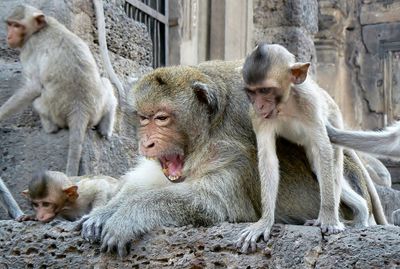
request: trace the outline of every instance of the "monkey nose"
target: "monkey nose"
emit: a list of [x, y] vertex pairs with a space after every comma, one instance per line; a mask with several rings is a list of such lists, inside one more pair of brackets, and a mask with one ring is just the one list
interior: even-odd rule
[[143, 148], [149, 149], [154, 147], [155, 145], [154, 141], [146, 141], [141, 144], [145, 147]]

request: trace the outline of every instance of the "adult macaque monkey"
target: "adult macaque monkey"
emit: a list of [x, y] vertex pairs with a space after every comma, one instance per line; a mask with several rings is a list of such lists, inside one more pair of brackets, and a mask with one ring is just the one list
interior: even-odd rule
[[[249, 246], [254, 250], [256, 241], [262, 234], [267, 241], [272, 226], [275, 220], [275, 208], [280, 177], [279, 168], [279, 163], [276, 151], [276, 136], [281, 136], [304, 147], [311, 166], [318, 180], [320, 189], [321, 201], [318, 218], [305, 223], [320, 226], [323, 233], [332, 234], [344, 230], [344, 225], [339, 219], [339, 208], [340, 196], [345, 201], [351, 203], [353, 208], [363, 212], [359, 220], [358, 226], [368, 226], [368, 208], [365, 200], [353, 191], [343, 177], [343, 152], [341, 148], [332, 146], [328, 137], [325, 126], [328, 123], [341, 128], [343, 125], [340, 110], [331, 97], [312, 80], [307, 75], [310, 63], [300, 63], [295, 61], [295, 57], [281, 45], [270, 45], [262, 43], [246, 58], [242, 71], [245, 84], [244, 88], [251, 103], [250, 110], [250, 116], [257, 139], [258, 153], [258, 162], [261, 184], [262, 216], [260, 220], [243, 231], [238, 243], [245, 253]], [[353, 158], [358, 158], [353, 151]], [[385, 221], [382, 209], [382, 216]]]
[[119, 181], [111, 177], [105, 176], [85, 176], [68, 178], [63, 172], [50, 171], [46, 171], [35, 174], [29, 184], [29, 188], [21, 193], [31, 202], [32, 206], [35, 211], [35, 216], [24, 215], [18, 218], [19, 221], [36, 220], [43, 222], [48, 222], [59, 216], [65, 219], [73, 221], [88, 213], [94, 208], [105, 205], [117, 191]]
[[10, 218], [16, 219], [20, 217], [24, 214], [17, 203], [13, 197], [11, 193], [0, 177], [0, 205], [6, 210]]
[[33, 102], [33, 108], [39, 114], [44, 131], [48, 133], [55, 133], [61, 128], [69, 128], [70, 132], [69, 139], [69, 148], [66, 172], [70, 177], [78, 174], [83, 142], [88, 127], [96, 126], [99, 133], [107, 138], [112, 135], [117, 102], [110, 82], [105, 78], [101, 78], [94, 59], [87, 45], [78, 37], [53, 18], [46, 16], [39, 10], [33, 7], [25, 5], [21, 5], [16, 7], [6, 20], [8, 28], [7, 40], [10, 48], [20, 48], [20, 55], [25, 81], [24, 86], [18, 90], [8, 101], [0, 107], [0, 121], [23, 109], [29, 104]]
[[[122, 256], [128, 253], [130, 243], [145, 233], [157, 227], [165, 225], [181, 226], [190, 224], [198, 226], [215, 224], [222, 221], [239, 222], [255, 221], [260, 218], [261, 209], [260, 186], [257, 168], [256, 142], [248, 114], [248, 103], [243, 101], [246, 97], [242, 90], [243, 82], [239, 69], [243, 62], [211, 62], [192, 67], [171, 67], [157, 69], [143, 77], [138, 83], [134, 91], [133, 103], [137, 116], [140, 153], [149, 159], [142, 159], [136, 168], [124, 176], [121, 190], [103, 207], [95, 209], [88, 215], [83, 217], [80, 227], [84, 238], [93, 242], [100, 241], [102, 251], [116, 250]], [[276, 210], [276, 220], [281, 223], [302, 224], [308, 219], [317, 218], [320, 199], [317, 182], [312, 174], [303, 150], [281, 138], [277, 144], [282, 175]], [[353, 176], [357, 190], [366, 190], [363, 178], [356, 175], [356, 166], [352, 160], [345, 159], [354, 164], [348, 166], [347, 172]], [[362, 193], [365, 198], [369, 200], [368, 191]], [[352, 206], [345, 201], [344, 205]]]

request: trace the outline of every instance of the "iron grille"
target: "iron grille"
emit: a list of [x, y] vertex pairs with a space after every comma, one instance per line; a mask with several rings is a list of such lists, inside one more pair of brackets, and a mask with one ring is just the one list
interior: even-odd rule
[[153, 47], [153, 68], [165, 66], [168, 64], [167, 58], [168, 54], [168, 0], [125, 0], [125, 11], [129, 17], [146, 25], [152, 41]]

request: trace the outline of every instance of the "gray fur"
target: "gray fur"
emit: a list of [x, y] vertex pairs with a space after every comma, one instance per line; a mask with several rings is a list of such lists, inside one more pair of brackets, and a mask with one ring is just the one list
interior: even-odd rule
[[400, 209], [396, 210], [392, 212], [392, 216], [393, 224], [397, 226], [400, 226]]
[[245, 60], [242, 71], [243, 78], [246, 84], [257, 84], [263, 81], [270, 67], [270, 60], [268, 56], [266, 48], [267, 44], [263, 42], [259, 44]]
[[[142, 78], [134, 91], [134, 105], [140, 115], [146, 109], [157, 111], [160, 105], [173, 110], [177, 127], [186, 139], [183, 146], [185, 154], [184, 175], [186, 179], [180, 183], [171, 183], [164, 174], [158, 160], [142, 159], [135, 168], [121, 179], [124, 183], [121, 189], [106, 206], [96, 209], [82, 219], [79, 226], [84, 239], [91, 241], [100, 241], [102, 251], [116, 250], [123, 257], [130, 249], [128, 244], [145, 233], [159, 226], [209, 225], [222, 221], [238, 222], [259, 220], [261, 210], [260, 184], [257, 168], [256, 142], [247, 111], [248, 107], [239, 70], [242, 62], [208, 62], [196, 67], [172, 67], [158, 69]], [[320, 200], [317, 181], [312, 174], [304, 151], [300, 147], [278, 138], [278, 154], [282, 176], [276, 211], [276, 221], [285, 223], [302, 224], [308, 219], [317, 217]], [[139, 131], [139, 143], [145, 136]]]
[[2, 179], [0, 177], [0, 205], [6, 210], [8, 214], [11, 218], [16, 219], [24, 214], [13, 197], [11, 193], [4, 183]]
[[392, 183], [391, 175], [387, 168], [386, 167], [381, 161], [374, 157], [372, 155], [359, 153], [360, 157], [364, 164], [374, 183], [380, 185], [380, 186], [391, 187]]
[[[205, 64], [198, 68], [182, 67], [168, 68], [156, 70], [143, 78], [135, 90], [135, 104], [139, 113], [145, 105], [157, 108], [160, 103], [174, 104], [176, 118], [187, 138], [185, 149], [186, 153], [184, 172], [186, 179], [181, 183], [171, 184], [161, 172], [158, 176], [151, 176], [152, 171], [136, 172], [129, 176], [121, 191], [105, 207], [94, 211], [83, 220], [82, 236], [92, 241], [101, 240], [103, 251], [110, 251], [116, 246], [120, 255], [126, 255], [128, 241], [158, 226], [165, 225], [209, 225], [217, 222], [226, 221], [236, 222], [257, 220], [260, 210], [259, 184], [255, 165], [256, 151], [254, 138], [246, 111], [247, 104], [242, 102], [244, 94], [240, 89], [240, 73], [233, 70], [239, 65], [227, 64], [213, 65]], [[214, 93], [207, 100], [218, 103], [211, 115], [206, 99], [198, 100], [199, 87], [192, 88], [193, 83], [196, 82], [206, 84], [204, 95]], [[146, 185], [156, 177], [156, 188]], [[213, 160], [210, 160], [210, 152], [213, 152]]]
[[[39, 114], [44, 130], [49, 133], [56, 132], [60, 128], [70, 128], [70, 144], [66, 171], [69, 176], [78, 175], [82, 147], [87, 127], [100, 126], [99, 132], [102, 136], [110, 137], [112, 133], [117, 102], [110, 84], [101, 78], [94, 59], [86, 43], [52, 17], [45, 17], [47, 25], [29, 37], [22, 46], [20, 56], [25, 82], [24, 86], [15, 93], [0, 109], [0, 121], [26, 107], [29, 103], [33, 102], [34, 109]], [[29, 6], [26, 6], [25, 16], [31, 16], [32, 9], [41, 12]]]
[[396, 123], [389, 127], [381, 131], [355, 131], [339, 129], [329, 125], [326, 126], [328, 133], [328, 135], [332, 143], [350, 148], [379, 156], [390, 157], [396, 159], [400, 159], [400, 122], [396, 122]]

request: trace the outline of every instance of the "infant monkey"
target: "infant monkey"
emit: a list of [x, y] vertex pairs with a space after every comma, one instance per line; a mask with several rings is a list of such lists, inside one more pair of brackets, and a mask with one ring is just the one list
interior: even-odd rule
[[30, 183], [28, 189], [22, 192], [25, 197], [30, 201], [36, 213], [30, 216], [24, 215], [18, 218], [19, 221], [36, 220], [43, 222], [48, 222], [59, 216], [67, 220], [73, 221], [78, 219], [89, 212], [94, 208], [105, 205], [117, 191], [119, 182], [118, 180], [107, 176], [94, 176], [68, 177], [63, 172], [49, 171], [46, 171], [35, 174]]
[[[344, 231], [344, 225], [339, 219], [339, 208], [340, 198], [350, 205], [354, 213], [355, 226], [362, 227], [368, 226], [368, 219], [369, 215], [366, 201], [354, 191], [343, 177], [343, 154], [342, 149], [331, 144], [325, 127], [328, 123], [338, 128], [343, 128], [342, 115], [334, 100], [307, 75], [310, 63], [300, 63], [295, 61], [294, 55], [280, 45], [270, 45], [262, 43], [246, 58], [242, 72], [248, 98], [251, 103], [250, 110], [250, 115], [257, 140], [259, 168], [261, 184], [262, 206], [262, 216], [260, 220], [243, 231], [237, 245], [242, 248], [242, 252], [247, 252], [249, 245], [254, 252], [256, 246], [256, 242], [262, 234], [267, 241], [274, 220], [279, 181], [279, 162], [276, 152], [276, 137], [281, 136], [304, 147], [312, 169], [318, 179], [321, 197], [321, 201], [318, 219], [309, 221], [305, 224], [320, 226], [323, 232], [329, 234]], [[364, 170], [369, 192], [374, 192], [369, 188], [374, 188], [368, 173]], [[350, 155], [358, 164], [363, 166], [355, 152], [351, 150]], [[386, 223], [383, 215], [383, 220], [378, 222]]]

